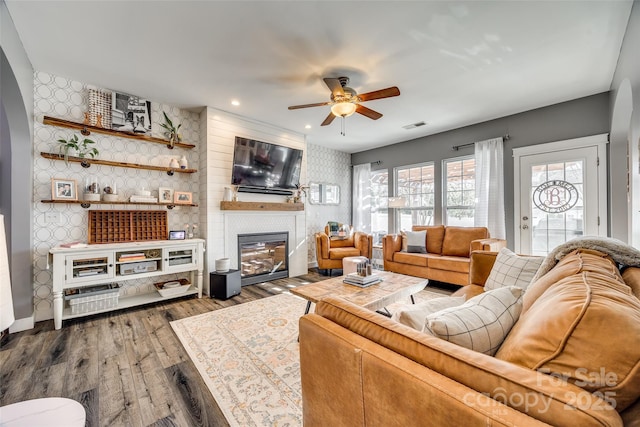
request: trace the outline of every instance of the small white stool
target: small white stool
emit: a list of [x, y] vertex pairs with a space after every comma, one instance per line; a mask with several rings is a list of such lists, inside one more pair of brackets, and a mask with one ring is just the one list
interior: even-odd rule
[[344, 257], [342, 261], [343, 267], [343, 274], [346, 275], [352, 273], [356, 273], [358, 264], [367, 262], [369, 258], [362, 256], [354, 256], [352, 257]]
[[54, 398], [43, 398], [24, 401], [0, 407], [0, 425], [4, 427], [28, 427], [37, 426], [84, 427], [86, 420], [86, 413], [84, 407], [78, 402], [74, 400], [65, 398], [56, 397]]

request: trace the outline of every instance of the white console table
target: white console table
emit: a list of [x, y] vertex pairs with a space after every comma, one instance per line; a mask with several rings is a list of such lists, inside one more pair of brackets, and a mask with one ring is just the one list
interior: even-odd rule
[[[62, 328], [62, 320], [130, 307], [195, 294], [201, 299], [202, 292], [204, 257], [204, 239], [190, 239], [188, 240], [174, 240], [92, 245], [82, 248], [64, 248], [58, 247], [50, 249], [53, 265], [53, 289], [54, 321], [55, 329]], [[184, 272], [190, 272], [191, 288], [185, 293], [179, 295], [163, 297], [157, 292], [120, 297], [116, 307], [79, 314], [71, 314], [71, 310], [64, 307], [63, 292], [67, 289], [156, 276]]]

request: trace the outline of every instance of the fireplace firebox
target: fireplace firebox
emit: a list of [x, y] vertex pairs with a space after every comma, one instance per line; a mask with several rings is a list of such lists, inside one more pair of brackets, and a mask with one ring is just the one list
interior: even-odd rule
[[288, 232], [275, 232], [268, 233], [238, 234], [238, 264], [241, 275], [241, 285], [243, 286], [281, 278], [285, 278], [289, 276], [288, 267], [289, 262], [288, 257], [289, 250], [288, 245]]

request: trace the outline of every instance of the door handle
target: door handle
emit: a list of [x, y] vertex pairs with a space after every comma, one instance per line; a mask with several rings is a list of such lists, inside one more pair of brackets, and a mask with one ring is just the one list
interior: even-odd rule
[[529, 228], [528, 225], [524, 224], [526, 225], [522, 225], [521, 228], [524, 229], [528, 229]]

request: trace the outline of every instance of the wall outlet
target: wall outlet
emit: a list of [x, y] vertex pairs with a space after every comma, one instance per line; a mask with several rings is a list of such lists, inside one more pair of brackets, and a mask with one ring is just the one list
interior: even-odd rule
[[48, 224], [59, 224], [60, 220], [60, 213], [58, 212], [46, 212], [45, 215], [45, 223]]

